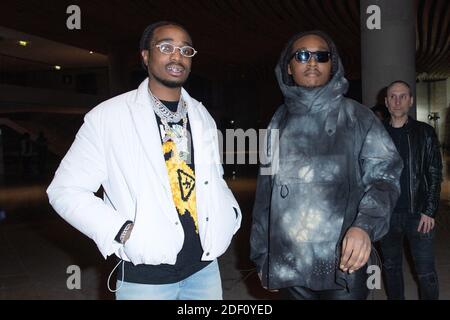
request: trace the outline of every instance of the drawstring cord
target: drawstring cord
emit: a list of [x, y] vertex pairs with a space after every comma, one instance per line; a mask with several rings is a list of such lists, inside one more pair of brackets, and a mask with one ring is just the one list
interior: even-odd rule
[[[124, 276], [124, 266], [125, 262], [124, 260], [120, 260], [112, 270], [108, 277], [107, 284], [108, 290], [113, 293], [119, 291], [123, 284]], [[110, 280], [112, 275], [116, 269], [119, 265], [121, 262], [122, 264], [122, 277], [120, 286], [114, 290], [110, 288]]]

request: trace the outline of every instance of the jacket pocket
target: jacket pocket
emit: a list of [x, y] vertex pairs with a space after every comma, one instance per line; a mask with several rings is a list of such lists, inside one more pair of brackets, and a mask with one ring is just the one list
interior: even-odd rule
[[182, 243], [182, 239], [175, 229], [180, 227], [179, 225], [175, 226], [170, 222], [162, 212], [163, 209], [157, 205], [141, 199], [141, 201], [137, 202], [133, 229], [131, 233], [130, 237], [124, 246], [124, 252], [129, 259], [134, 265], [139, 264], [148, 264], [155, 265], [163, 263], [174, 264], [176, 260], [177, 249], [181, 249]]
[[209, 198], [211, 202], [208, 210], [209, 212], [209, 226], [211, 229], [212, 239], [214, 240], [213, 245], [214, 251], [218, 257], [226, 251], [230, 244], [234, 234], [240, 225], [241, 221], [241, 216], [239, 207], [231, 191], [223, 180], [215, 173], [213, 184]]
[[280, 231], [278, 236], [287, 244], [292, 244], [306, 242], [320, 242], [337, 241], [339, 237], [347, 204], [347, 200], [349, 195], [348, 180], [346, 176], [345, 156], [318, 156], [306, 160], [302, 159], [282, 163], [279, 175], [275, 178], [274, 189], [272, 193], [271, 220], [273, 227]]

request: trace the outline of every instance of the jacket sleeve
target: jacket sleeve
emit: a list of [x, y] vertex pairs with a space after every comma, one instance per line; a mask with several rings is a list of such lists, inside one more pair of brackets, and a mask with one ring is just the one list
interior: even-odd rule
[[242, 213], [239, 205], [231, 190], [228, 186], [224, 178], [223, 179], [224, 172], [220, 157], [219, 146], [219, 138], [217, 132], [218, 130], [215, 121], [209, 116], [210, 122], [210, 130], [212, 130], [212, 140], [214, 144], [213, 150], [214, 154], [213, 156], [216, 167], [220, 180], [221, 186], [223, 190], [223, 193], [227, 199], [227, 203], [231, 204], [232, 207], [236, 216], [236, 222], [234, 228], [234, 235], [238, 231], [241, 225], [242, 217]]
[[47, 190], [50, 203], [56, 212], [71, 225], [94, 241], [105, 258], [116, 250], [121, 245], [113, 240], [127, 219], [121, 216], [94, 194], [107, 178], [104, 150], [99, 127], [98, 115], [91, 112], [85, 116], [84, 123], [77, 134], [75, 140], [59, 166], [51, 183]]
[[261, 272], [269, 254], [269, 239], [270, 235], [269, 231], [271, 202], [272, 194], [272, 182], [277, 169], [276, 165], [278, 161], [278, 155], [276, 143], [279, 136], [275, 136], [274, 142], [271, 137], [274, 132], [269, 125], [265, 138], [264, 136], [266, 153], [260, 158], [261, 162], [256, 183], [256, 187], [255, 202], [253, 206], [252, 219], [252, 223], [250, 235], [250, 259], [255, 263], [257, 272]]
[[250, 258], [256, 265], [257, 272], [261, 272], [269, 254], [269, 240], [270, 234], [269, 230], [270, 218], [271, 202], [274, 176], [278, 170], [279, 160], [278, 141], [279, 143], [279, 129], [286, 112], [286, 107], [283, 105], [277, 109], [270, 122], [264, 137], [264, 145], [259, 147], [267, 152], [260, 153], [260, 159], [261, 163], [257, 180], [255, 199], [252, 215], [252, 222], [250, 240]]
[[270, 206], [271, 190], [271, 181], [272, 177], [269, 175], [262, 175], [260, 171], [257, 181], [255, 200], [252, 215], [252, 223], [250, 239], [250, 259], [255, 263], [258, 273], [262, 270], [264, 264], [267, 258], [268, 250], [268, 239], [269, 235], [268, 230]]
[[374, 119], [365, 137], [360, 154], [359, 160], [361, 173], [361, 178], [364, 189], [364, 193], [358, 207], [358, 214], [352, 226], [361, 228], [367, 232], [372, 241], [377, 241], [386, 234], [389, 228], [390, 217], [400, 193], [400, 177], [403, 166], [403, 162], [397, 151], [395, 146], [386, 130], [378, 120]]
[[434, 218], [437, 212], [439, 204], [442, 178], [442, 160], [437, 136], [433, 128], [428, 128], [429, 132], [426, 136], [426, 144], [425, 157], [424, 172], [426, 180], [429, 186], [425, 198], [423, 214]]

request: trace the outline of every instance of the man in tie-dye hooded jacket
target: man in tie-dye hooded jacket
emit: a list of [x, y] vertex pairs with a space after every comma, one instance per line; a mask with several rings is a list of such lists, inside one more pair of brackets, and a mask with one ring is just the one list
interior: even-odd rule
[[370, 109], [344, 96], [349, 86], [335, 45], [328, 35], [320, 31], [311, 31], [298, 34], [291, 38], [283, 51], [275, 72], [281, 90], [284, 96], [284, 104], [278, 108], [269, 125], [264, 158], [258, 177], [251, 234], [251, 258], [256, 265], [263, 287], [271, 290], [280, 288], [287, 298], [300, 299], [366, 299], [368, 295], [367, 266], [376, 262], [371, 242], [377, 241], [388, 231], [391, 212], [400, 192], [399, 179], [403, 164], [389, 135]]

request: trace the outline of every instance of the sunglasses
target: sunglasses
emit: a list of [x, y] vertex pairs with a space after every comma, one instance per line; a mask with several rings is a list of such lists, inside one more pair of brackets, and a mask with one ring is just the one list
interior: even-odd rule
[[308, 50], [298, 50], [291, 56], [291, 60], [293, 57], [297, 61], [301, 63], [306, 63], [312, 58], [310, 57], [314, 57], [317, 62], [320, 63], [325, 63], [329, 61], [330, 59], [330, 55], [331, 55], [329, 51], [317, 51], [313, 52]]
[[193, 47], [189, 46], [187, 46], [179, 47], [167, 42], [163, 42], [155, 46], [160, 50], [161, 53], [166, 54], [172, 54], [174, 53], [177, 48], [182, 56], [190, 58], [194, 56], [197, 52]]

